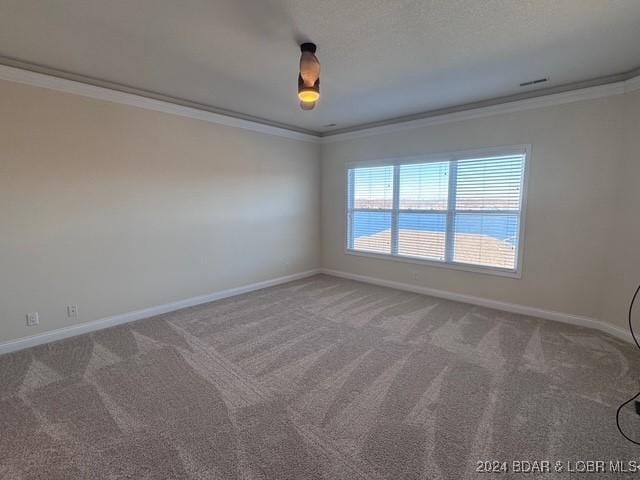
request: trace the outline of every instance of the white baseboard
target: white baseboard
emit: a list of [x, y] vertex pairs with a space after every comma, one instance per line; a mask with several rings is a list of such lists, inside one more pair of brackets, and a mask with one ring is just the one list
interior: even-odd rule
[[190, 298], [166, 304], [129, 312], [98, 320], [78, 324], [34, 335], [0, 343], [0, 355], [47, 343], [139, 320], [189, 307], [198, 305], [270, 287], [305, 278], [319, 273], [319, 269], [315, 269], [299, 273], [220, 291], [205, 295]]
[[633, 341], [630, 333], [623, 329], [597, 319], [526, 306], [447, 291], [387, 280], [329, 269], [321, 268], [319, 273], [386, 287], [467, 303], [503, 311], [535, 317], [599, 330], [622, 340], [629, 342]]
[[320, 273], [386, 287], [477, 305], [504, 311], [536, 317], [599, 330], [628, 342], [633, 342], [630, 334], [625, 330], [596, 319], [494, 300], [388, 280], [329, 269], [320, 268], [225, 290], [166, 304], [129, 312], [98, 320], [87, 322], [0, 343], [0, 355], [103, 329], [210, 302], [305, 278]]

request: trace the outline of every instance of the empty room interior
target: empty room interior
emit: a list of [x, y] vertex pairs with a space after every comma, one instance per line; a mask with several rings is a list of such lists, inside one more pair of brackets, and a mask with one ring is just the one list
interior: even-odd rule
[[0, 0], [0, 479], [444, 480], [518, 478], [638, 478], [640, 469], [640, 0], [184, 0], [51, 0]]

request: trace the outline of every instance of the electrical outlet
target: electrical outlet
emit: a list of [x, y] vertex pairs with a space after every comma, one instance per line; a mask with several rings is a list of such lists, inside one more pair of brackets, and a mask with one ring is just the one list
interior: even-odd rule
[[67, 308], [67, 313], [68, 317], [72, 318], [73, 317], [77, 317], [78, 315], [78, 306], [76, 305], [68, 305]]
[[32, 326], [39, 325], [39, 316], [38, 312], [31, 312], [33, 313], [28, 313], [26, 316], [26, 325], [28, 326]]

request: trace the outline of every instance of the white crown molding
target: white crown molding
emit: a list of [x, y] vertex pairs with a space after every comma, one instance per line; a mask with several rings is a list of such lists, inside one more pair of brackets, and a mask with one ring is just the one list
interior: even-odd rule
[[185, 308], [203, 304], [239, 295], [309, 277], [319, 273], [319, 269], [315, 269], [299, 273], [276, 278], [260, 282], [216, 292], [209, 294], [166, 304], [129, 312], [98, 320], [78, 324], [34, 335], [0, 343], [0, 355], [76, 336], [163, 314]]
[[624, 82], [625, 86], [625, 93], [629, 93], [637, 90], [640, 89], [640, 75], [637, 76], [629, 79]]
[[39, 87], [125, 105], [176, 115], [208, 122], [296, 140], [318, 143], [321, 138], [315, 135], [308, 134], [225, 115], [138, 95], [45, 74], [0, 64], [0, 80], [4, 80]]
[[501, 114], [517, 112], [581, 101], [590, 100], [633, 92], [640, 89], [640, 75], [624, 81], [612, 83], [520, 100], [484, 107], [470, 109], [407, 121], [392, 122], [388, 124], [354, 131], [336, 134], [328, 134], [321, 138], [322, 143], [331, 143], [388, 133], [392, 133], [424, 127], [485, 117]]
[[389, 133], [397, 132], [436, 125], [486, 117], [501, 114], [517, 112], [587, 100], [591, 100], [610, 96], [623, 94], [640, 87], [640, 76], [629, 80], [612, 83], [563, 92], [489, 106], [432, 116], [419, 119], [387, 124], [350, 132], [341, 133], [322, 137], [322, 143], [330, 143]]
[[319, 272], [324, 274], [371, 284], [450, 300], [523, 315], [599, 330], [627, 342], [633, 342], [630, 333], [625, 330], [606, 322], [592, 318], [537, 308], [518, 304], [514, 304], [490, 299], [414, 285], [329, 269], [321, 268]]
[[330, 143], [448, 123], [540, 108], [628, 93], [640, 89], [640, 76], [617, 82], [504, 103], [483, 107], [436, 115], [414, 120], [393, 122], [383, 125], [337, 134], [328, 133], [323, 136], [305, 133], [213, 112], [99, 86], [24, 69], [0, 64], [0, 79], [87, 97], [200, 120], [208, 122], [296, 140], [314, 143]]

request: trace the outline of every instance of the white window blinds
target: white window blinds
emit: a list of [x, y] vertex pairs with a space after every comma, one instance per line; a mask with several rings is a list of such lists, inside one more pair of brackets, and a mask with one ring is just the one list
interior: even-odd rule
[[513, 272], [518, 271], [526, 154], [523, 150], [514, 154], [483, 155], [435, 161], [394, 162], [387, 165], [349, 168], [348, 172], [347, 239], [347, 250], [455, 265], [470, 265], [483, 268]]
[[353, 234], [348, 247], [358, 250], [379, 253], [391, 254], [391, 227], [393, 204], [394, 166], [384, 166], [380, 167], [358, 168], [349, 172], [350, 193], [349, 210], [353, 220], [352, 225]]

